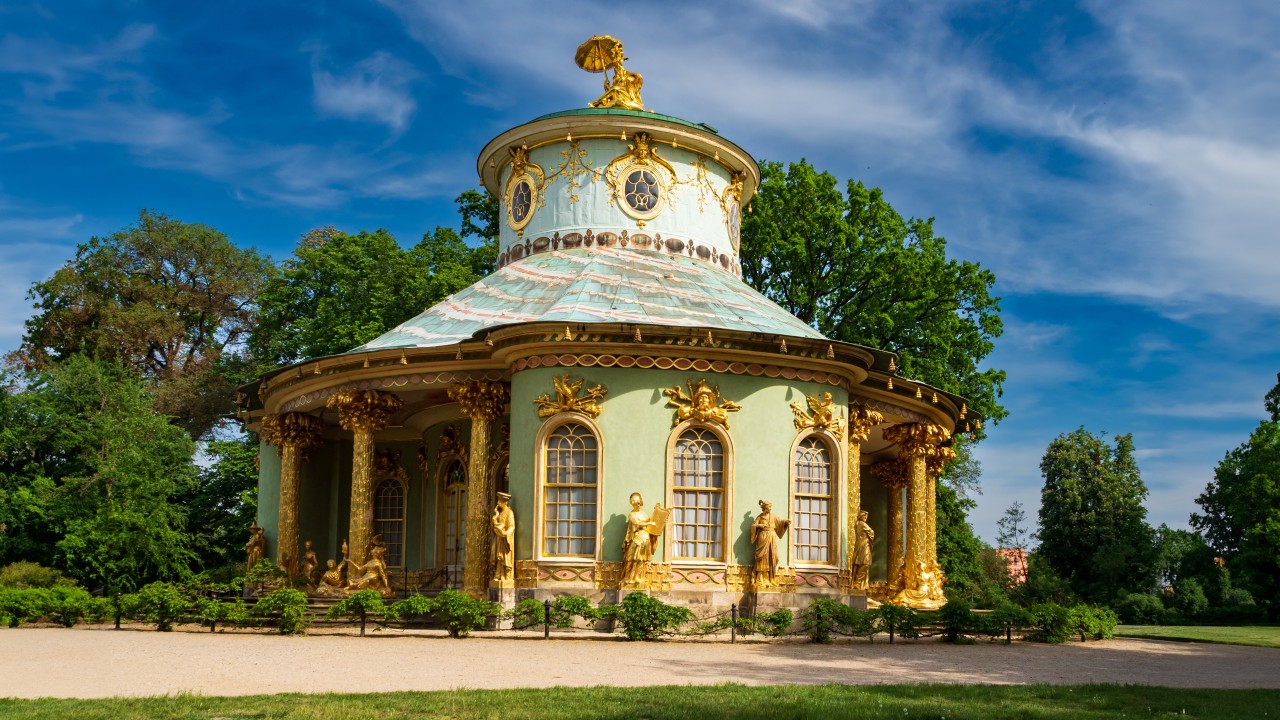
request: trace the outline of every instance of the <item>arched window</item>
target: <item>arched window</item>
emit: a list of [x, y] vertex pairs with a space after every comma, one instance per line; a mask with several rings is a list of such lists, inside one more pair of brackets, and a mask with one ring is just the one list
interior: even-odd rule
[[674, 447], [672, 462], [673, 474], [673, 540], [672, 557], [676, 559], [723, 559], [724, 485], [724, 448], [720, 439], [711, 431], [704, 428], [692, 427], [681, 434]]
[[400, 567], [404, 565], [405, 513], [405, 487], [397, 478], [386, 478], [380, 483], [375, 491], [374, 512], [374, 532], [380, 535], [387, 549], [386, 562], [389, 567]]
[[467, 475], [465, 466], [460, 459], [451, 459], [444, 476], [444, 532], [445, 564], [449, 566], [461, 566], [465, 559], [466, 520], [467, 512]]
[[818, 437], [810, 435], [799, 442], [794, 453], [793, 523], [792, 540], [793, 557], [796, 562], [817, 563], [830, 563], [832, 538], [832, 454], [827, 443]]
[[543, 555], [594, 557], [596, 552], [598, 473], [598, 445], [596, 437], [587, 426], [571, 421], [558, 427], [547, 437], [544, 456]]

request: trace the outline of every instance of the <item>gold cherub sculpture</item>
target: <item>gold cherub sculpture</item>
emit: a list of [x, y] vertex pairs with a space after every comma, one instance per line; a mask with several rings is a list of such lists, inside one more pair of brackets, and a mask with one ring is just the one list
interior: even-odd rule
[[[595, 73], [604, 73], [604, 94], [588, 106], [594, 108], [617, 108], [641, 111], [645, 110], [640, 94], [644, 78], [639, 74], [628, 71], [623, 66], [624, 56], [622, 43], [610, 36], [593, 36], [580, 46], [575, 54], [575, 62], [582, 69]], [[612, 70], [612, 79], [608, 72]]]

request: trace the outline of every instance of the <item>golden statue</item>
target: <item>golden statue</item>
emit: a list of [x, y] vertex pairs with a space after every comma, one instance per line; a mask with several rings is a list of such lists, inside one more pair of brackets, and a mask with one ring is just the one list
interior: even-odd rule
[[491, 520], [494, 537], [492, 549], [492, 559], [495, 567], [493, 582], [503, 587], [512, 587], [514, 582], [514, 542], [515, 520], [513, 512], [509, 506], [510, 494], [503, 492], [497, 492], [498, 501]]
[[728, 413], [741, 410], [741, 405], [727, 400], [722, 400], [718, 385], [713, 388], [708, 387], [705, 379], [700, 379], [695, 387], [690, 380], [685, 383], [689, 390], [687, 395], [678, 385], [662, 391], [668, 398], [668, 405], [677, 408], [676, 416], [673, 422], [673, 427], [691, 419], [706, 422], [717, 422], [729, 430]]
[[871, 548], [874, 537], [874, 532], [867, 522], [868, 516], [867, 511], [859, 511], [857, 518], [855, 540], [855, 547], [851, 564], [853, 589], [866, 590], [869, 586], [869, 570], [871, 563]]
[[[379, 542], [370, 549], [370, 559], [362, 565], [354, 561], [349, 560], [345, 561], [348, 567], [348, 582], [346, 586], [346, 593], [350, 594], [363, 589], [372, 589], [385, 596], [392, 593], [388, 576], [386, 571], [387, 567], [385, 559], [387, 550], [385, 545]], [[352, 578], [351, 568], [361, 575]]]
[[759, 504], [762, 512], [757, 516], [752, 525], [752, 541], [755, 551], [755, 559], [752, 578], [756, 590], [775, 589], [778, 561], [778, 539], [784, 535], [790, 526], [790, 520], [777, 517], [772, 513], [772, 502], [760, 499]]
[[315, 596], [340, 596], [344, 594], [344, 585], [342, 574], [347, 562], [345, 558], [340, 564], [331, 559], [327, 560], [327, 567], [314, 591]]
[[263, 528], [259, 527], [255, 522], [249, 527], [250, 537], [245, 546], [246, 550], [246, 570], [252, 570], [259, 562], [265, 558], [267, 550], [266, 540]]
[[532, 401], [539, 406], [538, 416], [543, 418], [566, 412], [577, 412], [592, 418], [598, 418], [602, 411], [602, 407], [599, 402], [608, 391], [598, 384], [588, 389], [585, 397], [577, 397], [584, 384], [584, 379], [580, 378], [575, 381], [570, 381], [570, 374], [552, 378], [557, 398], [553, 401], [548, 394], [544, 394]]
[[844, 419], [838, 415], [831, 393], [826, 392], [821, 399], [814, 396], [806, 396], [809, 412], [805, 411], [798, 401], [793, 401], [790, 406], [795, 416], [794, 423], [797, 431], [802, 431], [808, 428], [826, 429], [841, 435], [844, 428]]
[[634, 491], [629, 498], [632, 509], [628, 516], [627, 531], [623, 541], [623, 574], [621, 584], [625, 587], [642, 587], [648, 585], [648, 573], [651, 559], [657, 547], [657, 542], [663, 531], [670, 511], [659, 504], [655, 504], [653, 517], [642, 511], [643, 499], [640, 493]]
[[[617, 108], [641, 111], [645, 110], [640, 94], [644, 79], [640, 74], [627, 71], [623, 66], [623, 62], [628, 59], [624, 56], [622, 43], [610, 36], [593, 36], [581, 45], [575, 53], [575, 63], [582, 69], [595, 73], [604, 73], [604, 94], [588, 106], [594, 108]], [[612, 79], [608, 72], [612, 70]]]
[[301, 565], [301, 571], [300, 576], [306, 580], [309, 584], [314, 582], [314, 574], [318, 564], [318, 559], [316, 554], [313, 549], [312, 541], [308, 540], [304, 541], [305, 550]]
[[907, 566], [903, 582], [905, 587], [892, 598], [894, 603], [918, 609], [938, 609], [947, 603], [942, 588], [945, 579], [938, 564], [928, 565], [923, 561], [916, 561], [914, 567]]

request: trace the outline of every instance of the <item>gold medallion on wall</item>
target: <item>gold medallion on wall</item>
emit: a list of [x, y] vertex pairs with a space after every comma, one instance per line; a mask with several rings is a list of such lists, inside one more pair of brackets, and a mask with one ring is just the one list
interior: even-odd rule
[[544, 181], [544, 174], [541, 167], [529, 161], [527, 149], [523, 147], [511, 148], [511, 170], [504, 191], [504, 204], [507, 224], [522, 238], [524, 229], [530, 221], [540, 202], [540, 191]]
[[676, 182], [676, 171], [667, 161], [657, 155], [650, 136], [646, 133], [637, 133], [632, 144], [628, 146], [629, 152], [612, 160], [606, 168], [606, 174], [612, 190], [612, 198], [626, 214], [637, 220], [639, 227], [643, 228], [646, 221], [656, 218], [671, 200], [671, 193]]
[[734, 173], [731, 182], [726, 186], [721, 195], [721, 204], [730, 241], [735, 253], [739, 253], [741, 225], [741, 195], [745, 178], [745, 173]]

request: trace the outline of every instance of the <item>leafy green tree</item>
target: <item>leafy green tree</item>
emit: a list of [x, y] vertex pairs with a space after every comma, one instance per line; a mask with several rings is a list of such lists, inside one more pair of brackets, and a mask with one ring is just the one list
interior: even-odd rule
[[220, 417], [233, 411], [232, 396], [236, 377], [223, 366], [224, 356], [236, 354], [252, 325], [255, 299], [272, 272], [271, 262], [253, 250], [239, 248], [220, 232], [206, 225], [185, 223], [157, 212], [142, 210], [136, 225], [78, 246], [75, 257], [29, 291], [37, 313], [27, 320], [23, 344], [8, 357], [10, 364], [28, 371], [44, 370], [77, 354], [121, 362], [153, 382], [156, 408], [197, 438], [207, 432]]
[[1005, 372], [979, 368], [1003, 330], [998, 299], [990, 294], [996, 277], [976, 263], [946, 258], [946, 240], [934, 235], [933, 220], [905, 219], [886, 202], [881, 191], [851, 180], [842, 194], [834, 177], [802, 161], [784, 168], [779, 162], [762, 162], [762, 184], [742, 225], [742, 258], [744, 278], [750, 285], [829, 337], [898, 352], [901, 373], [963, 396], [985, 417], [998, 421], [1007, 413], [998, 402]]
[[387, 230], [346, 234], [331, 227], [313, 230], [302, 237], [292, 257], [282, 263], [279, 274], [268, 283], [260, 299], [259, 323], [251, 340], [254, 354], [266, 367], [344, 353], [375, 338], [478, 279], [485, 265], [454, 231], [443, 227], [425, 235], [418, 245], [406, 251]]
[[119, 364], [72, 356], [58, 365], [30, 377], [26, 389], [3, 395], [6, 421], [0, 431], [0, 511], [6, 530], [0, 534], [0, 564], [25, 559], [61, 569], [87, 586], [129, 590], [156, 579], [178, 579], [187, 576], [192, 558], [183, 509], [172, 501], [177, 493], [195, 482], [194, 444], [184, 431], [153, 411], [148, 387], [134, 373]]
[[256, 519], [258, 474], [257, 467], [258, 442], [256, 436], [248, 435], [238, 439], [209, 441], [201, 447], [205, 460], [198, 469], [198, 483], [178, 493], [176, 501], [187, 510], [187, 526], [199, 529], [191, 537], [192, 549], [198, 554], [200, 566], [206, 568], [223, 567], [244, 560], [245, 529]]
[[461, 219], [461, 234], [463, 238], [476, 237], [482, 242], [481, 246], [473, 251], [473, 264], [476, 274], [484, 277], [495, 269], [498, 251], [499, 225], [499, 203], [494, 196], [474, 190], [466, 190], [455, 199]]
[[1148, 493], [1134, 458], [1132, 435], [1116, 436], [1114, 448], [1099, 437], [1081, 428], [1052, 440], [1040, 465], [1045, 480], [1039, 517], [1039, 555], [1083, 598], [1091, 602], [1111, 602], [1123, 591], [1146, 591], [1153, 583], [1153, 539], [1143, 503]]
[[1266, 394], [1265, 405], [1270, 418], [1261, 422], [1246, 442], [1228, 453], [1215, 469], [1214, 478], [1196, 501], [1204, 512], [1191, 515], [1191, 526], [1201, 531], [1214, 551], [1224, 559], [1237, 586], [1248, 591], [1261, 602], [1266, 599], [1268, 611], [1274, 618], [1280, 611], [1280, 543], [1280, 382]]

